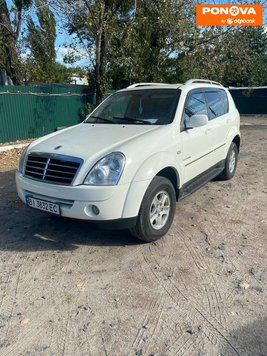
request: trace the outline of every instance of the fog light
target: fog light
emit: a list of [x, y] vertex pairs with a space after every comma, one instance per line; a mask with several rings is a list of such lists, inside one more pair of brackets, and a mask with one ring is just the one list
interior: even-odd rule
[[94, 205], [90, 204], [89, 204], [85, 206], [84, 211], [86, 215], [92, 218], [98, 215], [99, 215], [100, 211], [98, 207]]
[[92, 205], [92, 210], [95, 215], [98, 215], [100, 212], [98, 207], [94, 205]]

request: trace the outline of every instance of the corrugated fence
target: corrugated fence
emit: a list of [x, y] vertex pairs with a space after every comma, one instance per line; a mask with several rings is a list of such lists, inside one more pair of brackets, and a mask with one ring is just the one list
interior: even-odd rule
[[81, 112], [84, 108], [87, 102], [92, 103], [94, 99], [92, 91], [90, 93], [87, 86], [72, 86], [50, 85], [43, 86], [0, 86], [0, 143], [5, 142], [37, 137], [41, 136], [54, 131], [59, 127], [74, 125], [82, 121]]
[[232, 95], [236, 105], [241, 115], [267, 115], [267, 87], [256, 87], [252, 88], [229, 88]]
[[[85, 86], [44, 85], [42, 86], [0, 86], [0, 143], [30, 138], [38, 137], [54, 131], [59, 127], [70, 126], [78, 123], [82, 120], [81, 113], [87, 103], [93, 103], [95, 99], [93, 93]], [[267, 114], [267, 87], [259, 88], [231, 88], [230, 91], [241, 115]]]

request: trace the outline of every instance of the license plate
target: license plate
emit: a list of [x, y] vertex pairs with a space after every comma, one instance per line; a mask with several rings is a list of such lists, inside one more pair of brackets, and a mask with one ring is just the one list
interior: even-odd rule
[[26, 200], [26, 204], [30, 207], [44, 211], [58, 215], [60, 215], [60, 208], [59, 204], [57, 204], [42, 200], [30, 197], [27, 197]]

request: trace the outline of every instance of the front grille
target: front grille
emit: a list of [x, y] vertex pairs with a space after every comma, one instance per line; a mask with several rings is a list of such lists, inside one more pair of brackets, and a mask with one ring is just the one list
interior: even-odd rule
[[35, 179], [40, 180], [47, 182], [59, 184], [70, 185], [73, 181], [83, 161], [83, 160], [75, 157], [67, 156], [56, 154], [45, 154], [33, 153], [28, 156], [25, 169], [25, 176]]

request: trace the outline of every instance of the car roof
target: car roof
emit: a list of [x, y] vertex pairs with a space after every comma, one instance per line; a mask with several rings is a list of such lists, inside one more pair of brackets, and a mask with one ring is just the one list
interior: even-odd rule
[[186, 88], [190, 89], [202, 87], [208, 87], [225, 89], [227, 89], [223, 87], [221, 83], [212, 80], [198, 79], [191, 79], [183, 83], [172, 84], [164, 83], [155, 83], [151, 82], [151, 83], [146, 82], [144, 83], [136, 83], [131, 85], [126, 88], [121, 90], [122, 91], [134, 90], [153, 89], [171, 89]]

